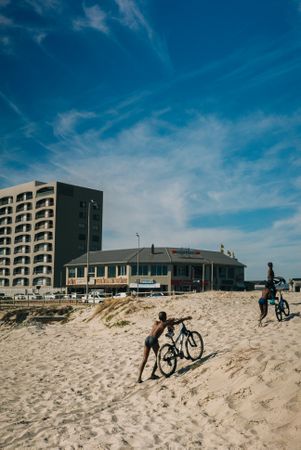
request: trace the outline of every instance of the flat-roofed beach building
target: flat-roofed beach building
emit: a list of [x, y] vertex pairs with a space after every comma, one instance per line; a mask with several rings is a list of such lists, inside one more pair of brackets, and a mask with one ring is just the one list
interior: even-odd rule
[[183, 248], [157, 247], [152, 246], [148, 248], [111, 250], [90, 252], [87, 266], [87, 254], [82, 255], [66, 264], [66, 285], [69, 292], [85, 293], [88, 284], [89, 291], [100, 290], [109, 293], [115, 293], [121, 291], [137, 291], [138, 288], [140, 292], [158, 291], [169, 292], [177, 291], [181, 292], [194, 290], [199, 291], [210, 289], [216, 289], [231, 290], [244, 288], [244, 270], [245, 266], [236, 259], [221, 252]]
[[64, 264], [86, 251], [88, 235], [88, 211], [90, 211], [90, 236], [91, 250], [102, 250], [102, 215], [103, 195], [102, 191], [54, 181], [49, 183], [38, 181], [32, 181], [27, 183], [0, 190], [0, 290], [13, 293], [37, 288], [41, 292], [60, 287], [65, 283], [65, 276]]

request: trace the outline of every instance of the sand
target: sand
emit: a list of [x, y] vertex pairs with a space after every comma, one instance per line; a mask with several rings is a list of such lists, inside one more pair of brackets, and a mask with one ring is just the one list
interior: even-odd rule
[[[169, 298], [115, 301], [104, 310], [97, 306], [77, 309], [71, 314], [67, 322], [24, 322], [18, 325], [5, 324], [0, 327], [1, 368], [0, 393], [1, 399], [0, 422], [0, 449], [191, 449], [271, 449], [299, 450], [301, 446], [301, 293], [286, 293], [285, 298], [290, 302], [291, 314], [287, 321], [278, 322], [272, 306], [262, 328], [257, 327], [259, 292], [209, 292]], [[143, 384], [136, 383], [143, 350], [143, 342], [160, 310], [164, 310], [171, 316], [193, 315], [193, 319], [187, 323], [188, 327], [199, 331], [203, 336], [205, 349], [202, 359], [196, 362], [180, 360], [175, 374], [169, 378], [149, 379], [154, 360], [152, 353], [143, 375]], [[169, 339], [164, 336], [160, 340], [161, 345]]]

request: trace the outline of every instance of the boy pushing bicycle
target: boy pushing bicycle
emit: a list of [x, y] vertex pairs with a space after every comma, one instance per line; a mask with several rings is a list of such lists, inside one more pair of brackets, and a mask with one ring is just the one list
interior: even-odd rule
[[186, 320], [190, 320], [192, 317], [190, 316], [179, 319], [172, 318], [167, 320], [167, 313], [163, 311], [159, 313], [159, 320], [155, 321], [150, 332], [149, 336], [146, 337], [144, 345], [144, 350], [143, 359], [139, 370], [139, 374], [137, 382], [140, 383], [142, 382], [142, 375], [143, 371], [148, 359], [151, 348], [155, 352], [156, 359], [151, 375], [150, 379], [157, 379], [158, 377], [155, 373], [157, 369], [157, 355], [159, 348], [159, 338], [162, 334], [166, 327], [171, 327], [175, 325], [179, 324]]

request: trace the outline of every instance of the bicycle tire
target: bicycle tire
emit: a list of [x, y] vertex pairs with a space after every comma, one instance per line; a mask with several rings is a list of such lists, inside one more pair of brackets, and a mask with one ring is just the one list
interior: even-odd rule
[[283, 312], [286, 317], [289, 316], [290, 312], [290, 310], [288, 302], [285, 300], [283, 300]]
[[275, 308], [275, 313], [278, 320], [278, 321], [282, 321], [282, 314], [283, 312], [278, 303], [277, 305], [276, 303]]
[[202, 337], [199, 332], [195, 331], [191, 331], [188, 335], [186, 341], [186, 351], [189, 357], [192, 361], [194, 361], [201, 358], [204, 350], [204, 345]]
[[163, 376], [168, 377], [169, 377], [175, 372], [177, 364], [177, 357], [176, 352], [173, 345], [169, 344], [164, 344], [160, 349], [158, 353], [158, 363], [159, 369]]

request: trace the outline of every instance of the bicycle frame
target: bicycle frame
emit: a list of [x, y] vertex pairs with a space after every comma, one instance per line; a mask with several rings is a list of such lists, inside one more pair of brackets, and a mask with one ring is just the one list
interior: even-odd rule
[[183, 322], [180, 330], [178, 335], [174, 340], [174, 331], [170, 332], [169, 332], [165, 335], [170, 338], [177, 354], [177, 356], [183, 357], [184, 356], [183, 349], [183, 345], [185, 336], [187, 336], [189, 332], [185, 326]]

